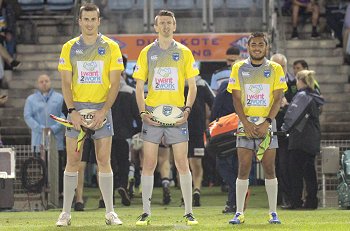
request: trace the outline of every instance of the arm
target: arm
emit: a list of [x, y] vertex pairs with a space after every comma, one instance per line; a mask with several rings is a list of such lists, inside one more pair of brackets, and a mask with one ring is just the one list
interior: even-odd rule
[[[71, 87], [72, 83], [72, 73], [71, 71], [63, 70], [61, 71], [60, 72], [61, 78], [62, 92], [64, 99], [68, 109], [74, 107], [73, 100], [73, 96]], [[73, 123], [74, 129], [79, 130], [81, 129], [81, 125], [83, 124], [82, 116], [81, 118], [80, 113], [75, 110], [70, 113], [71, 121]]]
[[131, 97], [131, 105], [132, 103], [131, 108], [133, 117], [136, 122], [137, 126], [136, 133], [137, 133], [141, 131], [142, 123], [141, 119], [140, 119], [138, 107], [136, 100], [136, 97], [134, 93], [133, 93]]
[[304, 116], [306, 112], [306, 109], [310, 103], [313, 97], [309, 97], [305, 94], [297, 94], [293, 99], [287, 110], [287, 111], [284, 117], [284, 122], [281, 128], [282, 131], [288, 131], [297, 124], [300, 120], [300, 118]]
[[[186, 106], [192, 108], [194, 101], [195, 101], [197, 92], [196, 79], [197, 78], [194, 77], [187, 79], [188, 83], [188, 94], [186, 100]], [[184, 110], [184, 116], [181, 120], [176, 123], [176, 125], [178, 125], [182, 124], [186, 122], [189, 116], [190, 111], [188, 110]]]
[[[307, 7], [308, 4], [301, 3], [301, 2], [297, 0], [293, 0], [293, 4], [296, 5], [303, 7]], [[312, 1], [311, 0], [311, 2], [312, 2]]]
[[44, 127], [39, 124], [33, 117], [32, 115], [33, 113], [32, 108], [33, 110], [33, 106], [31, 104], [30, 98], [27, 98], [24, 109], [24, 119], [26, 123], [33, 131], [37, 132], [41, 132]]
[[257, 136], [257, 134], [255, 130], [256, 126], [255, 124], [248, 121], [245, 114], [244, 113], [243, 106], [241, 102], [241, 91], [239, 90], [232, 90], [232, 94], [233, 104], [237, 114], [241, 122], [243, 123], [244, 129], [245, 132], [247, 137], [253, 137]]
[[91, 127], [100, 126], [103, 122], [106, 117], [107, 114], [110, 109], [115, 101], [119, 91], [120, 79], [121, 74], [121, 70], [112, 70], [109, 75], [110, 83], [110, 88], [108, 92], [107, 99], [103, 106], [101, 110], [96, 111], [94, 115], [94, 118], [91, 124]]
[[[272, 119], [273, 120], [276, 116], [279, 111], [281, 103], [281, 101], [283, 97], [283, 89], [278, 89], [273, 91], [273, 96], [274, 100], [271, 108], [269, 113], [267, 117]], [[266, 121], [265, 120], [262, 124], [258, 125], [257, 131], [258, 135], [258, 137], [265, 137], [268, 131], [268, 127], [271, 125]]]
[[[140, 79], [136, 79], [136, 100], [138, 107], [140, 113], [146, 111], [145, 107], [144, 88], [144, 83], [146, 82]], [[160, 124], [151, 120], [152, 116], [152, 115], [147, 113], [144, 113], [140, 114], [142, 121], [154, 126], [159, 126]]]

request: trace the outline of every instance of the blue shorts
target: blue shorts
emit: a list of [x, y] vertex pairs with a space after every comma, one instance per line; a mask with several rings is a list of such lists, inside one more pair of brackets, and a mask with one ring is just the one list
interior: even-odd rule
[[[111, 110], [109, 110], [106, 117], [107, 117], [107, 121], [106, 122], [100, 129], [96, 130], [95, 131], [93, 135], [91, 135], [92, 140], [93, 139], [98, 139], [106, 137], [113, 136], [114, 135], [113, 126], [113, 122], [112, 117]], [[75, 107], [77, 111], [84, 109], [93, 109], [100, 110], [104, 105], [104, 103], [88, 103], [74, 102], [74, 107]], [[76, 139], [81, 131], [76, 130], [73, 128], [66, 128], [66, 136], [72, 138]], [[70, 116], [68, 113], [68, 118], [66, 119], [70, 120]]]

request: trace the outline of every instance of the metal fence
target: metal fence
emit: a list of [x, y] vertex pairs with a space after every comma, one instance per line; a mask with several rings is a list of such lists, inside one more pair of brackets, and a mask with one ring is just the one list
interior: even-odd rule
[[[48, 208], [48, 206], [55, 207], [59, 206], [59, 194], [58, 189], [59, 185], [58, 168], [58, 154], [56, 148], [55, 141], [53, 136], [49, 136], [49, 141], [46, 147], [46, 156], [40, 158], [47, 158], [46, 164], [47, 174], [47, 184], [43, 188], [42, 193], [33, 193], [29, 192], [23, 187], [22, 178], [22, 167], [26, 160], [35, 157], [41, 157], [32, 151], [31, 145], [5, 145], [5, 147], [14, 149], [16, 154], [16, 177], [14, 181], [14, 194], [15, 203], [14, 208], [21, 210], [43, 210]], [[32, 162], [27, 168], [27, 178], [31, 181], [35, 182], [42, 178], [43, 176], [42, 168], [38, 162]]]
[[[13, 146], [6, 146], [4, 147], [14, 148], [16, 152], [16, 178], [14, 182], [15, 204], [15, 209], [28, 210], [42, 210], [45, 203], [43, 200], [44, 196], [40, 194], [28, 194], [22, 185], [21, 178], [21, 168], [26, 159], [36, 156], [31, 149], [31, 145], [15, 145]], [[328, 174], [324, 174], [324, 179], [323, 181], [322, 166], [322, 154], [317, 156], [316, 161], [316, 166], [319, 188], [319, 195], [320, 202], [326, 202], [322, 205], [325, 207], [338, 207], [338, 200], [336, 191], [338, 183], [339, 183], [337, 178], [336, 173]], [[53, 148], [52, 153], [49, 157], [49, 162], [51, 166], [51, 169], [48, 174], [50, 187], [49, 196], [45, 199], [53, 201], [51, 204], [57, 203], [58, 197], [58, 165], [57, 154], [52, 154], [55, 153]], [[350, 149], [350, 140], [321, 140], [321, 148], [332, 146], [339, 147], [339, 160], [343, 151]], [[39, 166], [32, 165], [28, 171], [32, 180], [37, 177], [41, 177], [41, 173], [37, 169]], [[256, 178], [262, 180], [264, 179], [261, 163], [256, 163]], [[324, 192], [321, 190], [325, 188]]]

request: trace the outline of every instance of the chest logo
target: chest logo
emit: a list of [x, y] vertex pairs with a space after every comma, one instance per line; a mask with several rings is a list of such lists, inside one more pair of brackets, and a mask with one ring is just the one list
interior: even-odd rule
[[98, 54], [101, 55], [105, 55], [106, 51], [104, 47], [99, 47], [98, 50]]
[[180, 57], [179, 53], [174, 53], [173, 52], [172, 57], [174, 61], [178, 61]]
[[264, 76], [265, 78], [269, 78], [271, 75], [271, 71], [269, 70], [264, 70]]

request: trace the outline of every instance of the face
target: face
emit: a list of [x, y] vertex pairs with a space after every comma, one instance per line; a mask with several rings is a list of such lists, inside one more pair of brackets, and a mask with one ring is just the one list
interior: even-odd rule
[[80, 19], [79, 20], [79, 25], [81, 29], [82, 34], [85, 35], [90, 36], [99, 34], [98, 33], [98, 28], [100, 24], [100, 19], [98, 16], [98, 12], [96, 11], [82, 11], [82, 14]]
[[293, 65], [294, 76], [295, 74], [295, 77], [297, 73], [303, 70], [305, 70], [303, 66], [299, 63], [295, 64], [297, 65]]
[[38, 84], [38, 88], [40, 92], [45, 93], [49, 92], [51, 87], [51, 83], [49, 77], [46, 75], [43, 75], [39, 76], [37, 84]]
[[264, 40], [264, 38], [260, 37], [255, 37], [257, 38], [253, 38], [250, 40], [250, 44], [248, 45], [248, 49], [250, 57], [253, 60], [259, 61], [263, 59], [266, 55], [267, 51], [267, 46]]
[[176, 24], [171, 16], [158, 16], [157, 21], [157, 25], [154, 25], [155, 31], [161, 36], [165, 38], [173, 37], [172, 36], [176, 29]]
[[297, 80], [296, 85], [298, 90], [301, 89], [305, 88], [306, 86], [306, 85], [301, 79], [300, 81], [297, 77]]
[[238, 60], [240, 60], [240, 56], [238, 55], [226, 55], [226, 60], [227, 64], [231, 66]]

